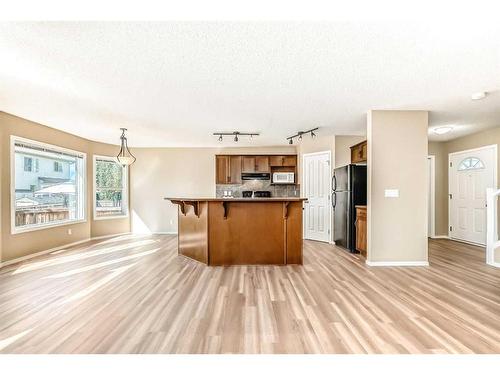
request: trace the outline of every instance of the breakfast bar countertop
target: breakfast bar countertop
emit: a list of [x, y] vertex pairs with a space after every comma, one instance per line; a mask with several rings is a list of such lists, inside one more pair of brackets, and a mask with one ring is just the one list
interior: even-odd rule
[[293, 201], [306, 201], [308, 198], [294, 197], [282, 197], [260, 198], [244, 198], [240, 197], [234, 198], [203, 198], [191, 197], [187, 198], [183, 197], [165, 197], [164, 200], [177, 201], [217, 201], [240, 202], [270, 202]]

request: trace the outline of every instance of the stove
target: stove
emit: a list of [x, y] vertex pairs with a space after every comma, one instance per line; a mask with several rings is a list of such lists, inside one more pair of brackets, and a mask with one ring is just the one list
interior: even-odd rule
[[271, 196], [271, 192], [269, 191], [254, 191], [254, 195], [253, 193], [254, 198], [270, 198]]

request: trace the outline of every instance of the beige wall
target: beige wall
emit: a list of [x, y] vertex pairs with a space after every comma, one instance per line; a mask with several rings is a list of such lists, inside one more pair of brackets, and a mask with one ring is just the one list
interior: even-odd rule
[[[500, 150], [500, 126], [494, 128], [456, 139], [446, 142], [429, 142], [429, 155], [436, 155], [436, 198], [435, 196], [436, 204], [435, 212], [436, 228], [436, 235], [448, 236], [448, 193], [448, 154], [451, 153], [496, 144]], [[500, 262], [500, 250], [496, 251], [496, 261]], [[497, 171], [500, 172], [500, 156], [498, 162]]]
[[[427, 238], [427, 197], [428, 113], [424, 111], [370, 111], [368, 117], [368, 251], [368, 262], [389, 262], [393, 261], [410, 262], [426, 262], [428, 253]], [[399, 189], [400, 198], [384, 198], [384, 189]]]
[[135, 148], [131, 150], [137, 158], [130, 171], [131, 210], [132, 230], [137, 233], [160, 232], [177, 233], [177, 207], [168, 201], [164, 201], [164, 197], [215, 197], [215, 154], [296, 154], [296, 147], [261, 147], [259, 148]]
[[365, 140], [367, 138], [364, 136], [335, 136], [335, 168], [340, 167], [347, 165], [351, 163], [351, 152], [350, 147]]
[[428, 147], [428, 154], [435, 156], [435, 235], [438, 236], [448, 234], [448, 175], [448, 156], [444, 142], [429, 142]]
[[[129, 231], [129, 219], [111, 220], [94, 222], [92, 215], [93, 196], [92, 171], [92, 151], [105, 155], [114, 155], [116, 147], [89, 141], [85, 139], [5, 113], [0, 111], [0, 124], [1, 130], [0, 143], [0, 161], [1, 181], [0, 185], [1, 205], [0, 231], [1, 235], [1, 261], [6, 261], [70, 243], [87, 239], [94, 235], [101, 235], [125, 232]], [[11, 235], [10, 220], [10, 207], [11, 203], [10, 190], [10, 135], [22, 137], [86, 153], [87, 157], [87, 203], [86, 222], [61, 226]], [[68, 235], [68, 229], [72, 229], [72, 234]]]

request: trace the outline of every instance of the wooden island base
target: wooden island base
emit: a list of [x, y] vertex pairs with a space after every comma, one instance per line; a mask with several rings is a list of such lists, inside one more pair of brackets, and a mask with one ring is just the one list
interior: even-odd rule
[[271, 265], [302, 264], [302, 214], [303, 198], [207, 199], [164, 198], [178, 205], [178, 253], [211, 266], [226, 265]]

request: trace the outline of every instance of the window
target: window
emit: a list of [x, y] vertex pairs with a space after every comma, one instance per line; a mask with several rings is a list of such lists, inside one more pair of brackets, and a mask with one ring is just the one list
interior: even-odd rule
[[473, 157], [469, 157], [465, 159], [459, 164], [458, 170], [460, 171], [477, 169], [481, 169], [485, 168], [484, 164], [483, 163], [480, 159]]
[[118, 164], [115, 158], [111, 157], [94, 155], [94, 219], [111, 219], [119, 217], [126, 217], [128, 214], [128, 168]]
[[33, 164], [33, 160], [32, 158], [24, 157], [24, 171], [27, 172], [32, 172]]
[[11, 141], [11, 157], [12, 161], [11, 176], [12, 185], [11, 190], [11, 230], [13, 234], [28, 231], [83, 221], [85, 220], [85, 167], [86, 155], [80, 152], [66, 149], [51, 145], [12, 136]]
[[62, 173], [63, 171], [63, 163], [58, 161], [54, 161], [54, 172], [58, 172]]

